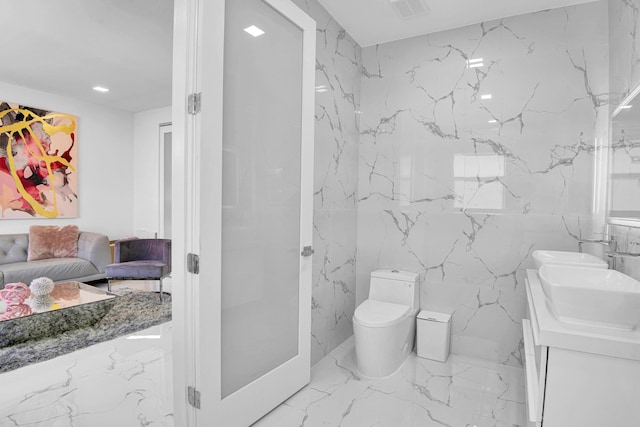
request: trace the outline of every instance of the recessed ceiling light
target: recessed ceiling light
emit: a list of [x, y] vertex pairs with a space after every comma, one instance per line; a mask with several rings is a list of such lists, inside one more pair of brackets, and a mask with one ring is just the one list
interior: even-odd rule
[[94, 86], [92, 90], [104, 93], [109, 92], [109, 89], [104, 87], [99, 86]]
[[497, 123], [497, 120], [493, 119], [491, 120], [489, 120], [488, 123]]
[[487, 100], [492, 99], [492, 95], [490, 94], [484, 94], [480, 96], [482, 100]]
[[327, 92], [327, 89], [325, 85], [315, 86], [315, 91], [320, 93], [323, 92]]
[[251, 25], [251, 26], [244, 29], [244, 31], [248, 33], [254, 37], [257, 37], [263, 35], [265, 32], [259, 28], [254, 25]]
[[632, 105], [628, 105], [624, 106], [621, 106], [620, 109], [628, 109], [632, 108]]

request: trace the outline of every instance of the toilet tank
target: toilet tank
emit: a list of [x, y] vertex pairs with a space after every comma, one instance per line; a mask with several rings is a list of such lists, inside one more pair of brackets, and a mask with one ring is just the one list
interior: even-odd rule
[[407, 305], [415, 309], [419, 308], [419, 275], [416, 273], [398, 270], [376, 270], [371, 273], [369, 295], [369, 299], [405, 305]]

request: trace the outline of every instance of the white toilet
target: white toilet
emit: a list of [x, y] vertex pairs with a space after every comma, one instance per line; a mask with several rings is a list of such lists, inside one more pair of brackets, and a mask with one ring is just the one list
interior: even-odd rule
[[396, 270], [378, 270], [371, 273], [369, 298], [359, 305], [356, 309], [353, 317], [354, 337], [358, 370], [363, 377], [378, 378], [389, 376], [398, 370], [411, 352], [413, 348], [416, 324], [416, 316], [419, 310], [419, 275], [415, 273]]

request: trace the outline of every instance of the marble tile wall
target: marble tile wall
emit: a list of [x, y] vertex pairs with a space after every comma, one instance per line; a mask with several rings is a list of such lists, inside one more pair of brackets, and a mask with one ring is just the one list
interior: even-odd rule
[[578, 239], [601, 236], [603, 219], [594, 214], [598, 204], [594, 170], [595, 154], [607, 137], [608, 89], [607, 2], [600, 1], [577, 6], [534, 13], [370, 47], [363, 49], [363, 60], [359, 160], [356, 305], [367, 296], [370, 271], [380, 268], [400, 268], [421, 273], [421, 304], [422, 308], [452, 313], [452, 352], [521, 366], [521, 320], [525, 312], [524, 270], [533, 266], [530, 255], [536, 249], [576, 250]]
[[[615, 109], [622, 99], [640, 84], [640, 0], [609, 0], [608, 4], [609, 20], [610, 74], [611, 110]], [[640, 252], [640, 228], [617, 226], [610, 227], [609, 233], [617, 240], [617, 249], [621, 251], [636, 253]], [[640, 260], [631, 258], [617, 259], [617, 269], [635, 278], [640, 280]]]
[[630, 92], [640, 83], [640, 17], [640, 0], [608, 0], [610, 63], [610, 80], [611, 104], [612, 109]]
[[352, 334], [352, 318], [355, 306], [355, 278], [357, 202], [359, 115], [361, 66], [362, 60], [360, 47], [316, 0], [293, 0], [296, 4], [317, 22], [315, 137], [314, 222], [314, 246], [312, 308], [312, 363], [317, 362]]

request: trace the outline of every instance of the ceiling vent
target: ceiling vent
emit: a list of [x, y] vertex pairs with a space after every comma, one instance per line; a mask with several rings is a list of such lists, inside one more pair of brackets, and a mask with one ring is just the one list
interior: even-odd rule
[[425, 0], [389, 0], [391, 5], [398, 16], [402, 19], [409, 19], [418, 16], [426, 14], [428, 12], [428, 8], [424, 1]]

